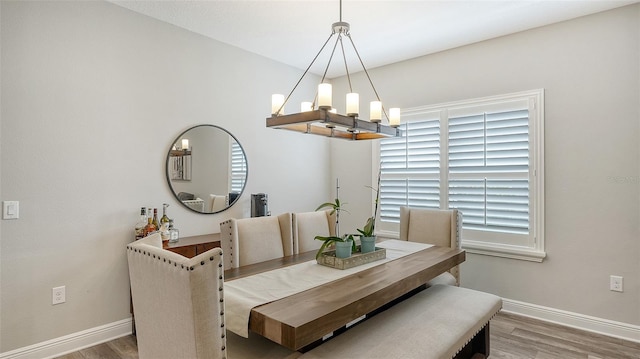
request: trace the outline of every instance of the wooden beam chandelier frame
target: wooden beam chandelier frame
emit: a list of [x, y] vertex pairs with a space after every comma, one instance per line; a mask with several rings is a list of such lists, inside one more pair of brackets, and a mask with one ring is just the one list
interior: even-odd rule
[[[272, 94], [272, 115], [266, 119], [266, 127], [285, 129], [299, 132], [351, 140], [366, 140], [397, 136], [401, 135], [400, 128], [400, 108], [390, 108], [388, 116], [383, 106], [377, 91], [361, 58], [350, 35], [350, 25], [342, 20], [342, 0], [340, 0], [340, 21], [332, 24], [332, 32], [286, 98], [280, 94]], [[302, 80], [330, 41], [336, 35], [336, 39], [323, 75], [313, 102], [303, 102], [299, 113], [284, 115], [284, 109], [285, 105]], [[359, 95], [353, 92], [350, 74], [347, 64], [343, 41], [343, 36], [348, 39], [363, 69], [372, 88], [377, 100], [370, 103], [370, 121], [358, 119], [359, 107]], [[332, 106], [332, 86], [324, 81], [338, 44], [340, 45], [350, 91], [346, 96], [346, 115], [339, 114]], [[387, 119], [389, 126], [381, 123], [383, 116]]]

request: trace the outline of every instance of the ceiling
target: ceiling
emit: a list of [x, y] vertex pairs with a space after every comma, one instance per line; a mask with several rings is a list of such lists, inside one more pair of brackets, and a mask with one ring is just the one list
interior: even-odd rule
[[[405, 0], [383, 1], [345, 0], [342, 4], [342, 20], [351, 24], [351, 37], [365, 65], [369, 69], [457, 47], [634, 3], [640, 0], [505, 0], [497, 1], [475, 0]], [[217, 0], [197, 1], [187, 0], [159, 1], [147, 0], [129, 1], [111, 0], [111, 2], [129, 9], [266, 57], [305, 70], [331, 33], [332, 23], [340, 20], [340, 0], [307, 0], [287, 1], [265, 0], [254, 1], [236, 0]], [[340, 54], [332, 62], [327, 74], [328, 78], [345, 75], [345, 67]], [[310, 71], [320, 75], [324, 72], [333, 42], [330, 43]], [[345, 42], [346, 54], [350, 73], [361, 71], [362, 66]]]

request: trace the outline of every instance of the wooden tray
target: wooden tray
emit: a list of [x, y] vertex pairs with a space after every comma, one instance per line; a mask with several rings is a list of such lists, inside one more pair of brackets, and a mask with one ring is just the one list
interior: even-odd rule
[[357, 252], [352, 253], [351, 257], [345, 258], [337, 258], [335, 255], [335, 250], [325, 251], [317, 260], [318, 264], [338, 269], [347, 269], [386, 258], [386, 249], [377, 247], [373, 252], [365, 253], [360, 253], [360, 246], [357, 246]]

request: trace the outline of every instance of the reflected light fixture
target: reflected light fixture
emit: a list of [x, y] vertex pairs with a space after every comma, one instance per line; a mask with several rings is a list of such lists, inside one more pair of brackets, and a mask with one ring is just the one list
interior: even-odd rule
[[[390, 108], [388, 116], [383, 106], [377, 91], [361, 58], [350, 35], [350, 24], [342, 21], [342, 0], [340, 0], [340, 21], [332, 24], [332, 32], [294, 87], [286, 98], [280, 94], [272, 94], [272, 115], [266, 119], [266, 127], [285, 129], [305, 133], [351, 140], [366, 140], [397, 136], [401, 136], [400, 126], [400, 108]], [[334, 36], [336, 37], [331, 54], [313, 102], [302, 102], [299, 113], [284, 114], [285, 105], [295, 90], [326, 46]], [[348, 68], [344, 49], [343, 38], [348, 39], [377, 98], [370, 103], [370, 121], [364, 120], [358, 118], [360, 107], [358, 93], [353, 92], [350, 73]], [[332, 107], [332, 85], [324, 82], [327, 71], [339, 44], [342, 54], [349, 86], [349, 92], [346, 96], [346, 114], [338, 114], [336, 109]], [[387, 119], [388, 125], [382, 124], [383, 117]]]

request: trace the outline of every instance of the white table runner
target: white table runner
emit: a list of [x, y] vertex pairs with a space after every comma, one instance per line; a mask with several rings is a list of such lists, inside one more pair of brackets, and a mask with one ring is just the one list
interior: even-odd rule
[[375, 244], [378, 248], [386, 248], [386, 258], [381, 260], [344, 270], [336, 269], [317, 264], [315, 260], [269, 271], [246, 277], [233, 280], [224, 283], [225, 314], [227, 329], [243, 337], [248, 337], [248, 326], [251, 309], [258, 306], [289, 296], [361, 271], [422, 250], [433, 246], [428, 244], [394, 240], [389, 240]]

